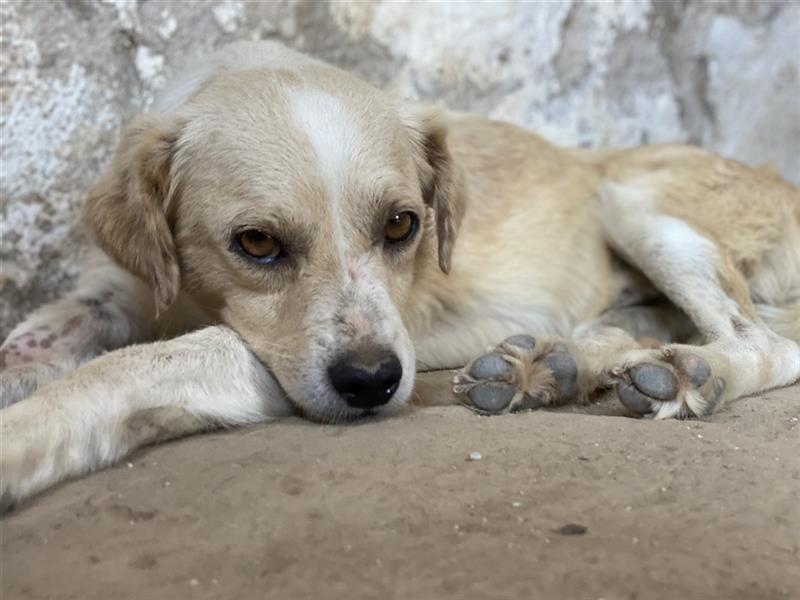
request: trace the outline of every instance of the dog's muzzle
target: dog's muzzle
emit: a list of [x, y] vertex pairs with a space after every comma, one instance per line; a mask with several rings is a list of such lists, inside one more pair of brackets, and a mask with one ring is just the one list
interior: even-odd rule
[[331, 365], [328, 369], [328, 375], [332, 386], [340, 396], [349, 406], [366, 410], [376, 408], [389, 402], [397, 390], [403, 375], [403, 370], [398, 357], [394, 352], [384, 349], [363, 349], [359, 351], [346, 354]]

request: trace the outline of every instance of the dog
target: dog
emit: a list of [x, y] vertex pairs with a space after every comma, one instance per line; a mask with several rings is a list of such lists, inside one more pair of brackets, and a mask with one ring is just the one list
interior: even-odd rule
[[230, 45], [181, 73], [154, 108], [124, 130], [111, 166], [87, 197], [81, 219], [97, 248], [73, 293], [39, 309], [14, 329], [0, 350], [2, 409], [2, 505], [5, 510], [57, 482], [109, 465], [142, 445], [216, 428], [259, 423], [298, 413], [315, 421], [338, 422], [391, 414], [410, 401], [417, 369], [459, 369], [453, 388], [463, 403], [484, 415], [517, 412], [613, 394], [632, 414], [660, 419], [708, 416], [719, 402], [796, 382], [800, 371], [800, 190], [766, 168], [754, 169], [697, 148], [675, 145], [596, 151], [558, 148], [520, 127], [475, 116], [449, 113], [391, 96], [334, 67], [269, 41]]

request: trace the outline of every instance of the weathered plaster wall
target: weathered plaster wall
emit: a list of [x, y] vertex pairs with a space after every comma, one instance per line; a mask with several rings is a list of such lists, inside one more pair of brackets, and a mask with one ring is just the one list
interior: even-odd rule
[[228, 41], [246, 38], [280, 39], [406, 95], [517, 122], [562, 143], [589, 145], [625, 145], [672, 140], [695, 142], [753, 164], [771, 162], [788, 178], [800, 183], [800, 3], [757, 0], [586, 2], [581, 1], [484, 3], [306, 2], [287, 0], [269, 2], [118, 0], [11, 1], [0, 4], [2, 20], [2, 287], [1, 335], [25, 312], [69, 286], [76, 273], [75, 260], [81, 244], [74, 216], [85, 192], [108, 162], [119, 127], [146, 106], [180, 62]]

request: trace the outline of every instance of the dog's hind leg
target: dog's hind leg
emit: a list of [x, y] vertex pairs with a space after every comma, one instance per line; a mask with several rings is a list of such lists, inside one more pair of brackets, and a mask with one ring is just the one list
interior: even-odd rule
[[[149, 340], [164, 333], [158, 330], [152, 292], [142, 281], [113, 264], [104, 256], [95, 256], [79, 280], [75, 290], [58, 300], [43, 306], [14, 328], [0, 348], [0, 408], [27, 397], [43, 384], [61, 377], [81, 364], [102, 353], [130, 344]], [[160, 321], [170, 320], [173, 330], [181, 331], [177, 316], [182, 321], [187, 318], [187, 310], [173, 310], [174, 315], [164, 315]]]
[[782, 336], [800, 343], [800, 302], [777, 306], [762, 304], [756, 304], [755, 308], [758, 315], [767, 325], [772, 330]]
[[208, 327], [167, 341], [134, 345], [107, 353], [79, 367], [57, 383], [45, 386], [27, 400], [4, 409], [0, 421], [0, 512], [10, 509], [14, 504], [66, 478], [77, 476], [110, 464], [141, 446], [218, 427], [241, 425], [289, 415], [292, 409], [278, 383], [234, 332], [224, 327]]
[[620, 354], [610, 373], [620, 400], [629, 408], [641, 414], [660, 418], [708, 415], [719, 401], [794, 383], [800, 376], [800, 348], [797, 343], [774, 332], [760, 318], [751, 300], [747, 282], [723, 246], [688, 220], [665, 214], [653, 200], [659, 189], [633, 183], [609, 186], [601, 196], [598, 214], [605, 227], [609, 241], [621, 255], [650, 279], [654, 285], [689, 316], [703, 338], [704, 345], [669, 344], [657, 349], [631, 349]]

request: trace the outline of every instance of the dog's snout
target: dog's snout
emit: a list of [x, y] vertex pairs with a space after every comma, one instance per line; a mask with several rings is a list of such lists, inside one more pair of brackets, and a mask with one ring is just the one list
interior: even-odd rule
[[402, 367], [398, 358], [394, 353], [385, 352], [378, 354], [363, 355], [351, 354], [346, 356], [329, 367], [328, 373], [332, 386], [351, 407], [366, 409], [375, 408], [389, 402], [396, 391], [402, 378]]

